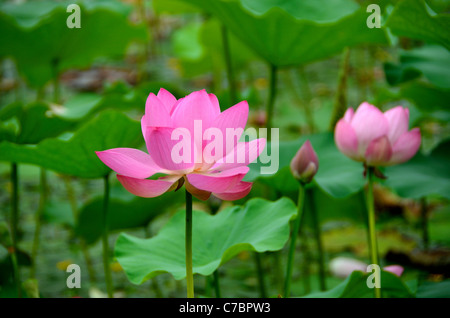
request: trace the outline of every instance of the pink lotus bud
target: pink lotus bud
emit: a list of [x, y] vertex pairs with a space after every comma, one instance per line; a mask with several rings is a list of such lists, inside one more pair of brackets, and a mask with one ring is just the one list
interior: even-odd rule
[[384, 267], [384, 270], [392, 273], [399, 277], [401, 276], [404, 270], [404, 268], [402, 266], [398, 265], [391, 265]]
[[317, 172], [319, 166], [317, 154], [315, 152], [309, 140], [307, 140], [302, 146], [292, 160], [290, 166], [292, 173], [296, 179], [303, 183], [309, 183], [313, 178]]
[[391, 109], [383, 113], [376, 107], [364, 101], [355, 112], [349, 107], [343, 118], [339, 120], [335, 128], [335, 141], [339, 150], [347, 156], [357, 161], [365, 162], [369, 166], [387, 166], [402, 163], [413, 157], [419, 149], [421, 141], [421, 136], [418, 127], [408, 131], [409, 119], [409, 110], [400, 106]]

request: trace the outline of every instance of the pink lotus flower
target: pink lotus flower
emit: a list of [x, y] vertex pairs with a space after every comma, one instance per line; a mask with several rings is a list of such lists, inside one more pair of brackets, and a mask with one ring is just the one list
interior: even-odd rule
[[[101, 161], [117, 173], [117, 178], [129, 192], [142, 197], [156, 197], [168, 191], [179, 189], [184, 183], [188, 192], [200, 199], [205, 200], [212, 194], [223, 200], [236, 200], [246, 196], [251, 189], [252, 183], [241, 181], [249, 170], [247, 165], [256, 159], [265, 147], [266, 140], [262, 138], [246, 142], [238, 142], [246, 124], [249, 110], [247, 102], [243, 101], [226, 110], [221, 112], [218, 100], [214, 94], [209, 94], [204, 90], [194, 92], [178, 100], [170, 93], [161, 88], [157, 95], [151, 93], [147, 98], [144, 115], [141, 121], [142, 132], [147, 146], [148, 154], [137, 149], [119, 148], [96, 152]], [[159, 172], [166, 175], [155, 179], [146, 179]], [[176, 158], [180, 153], [184, 160], [180, 160]], [[237, 133], [230, 138], [229, 131]], [[183, 147], [179, 152], [180, 142]]]
[[390, 109], [384, 113], [374, 106], [364, 101], [358, 108], [354, 114], [353, 108], [348, 109], [343, 118], [339, 120], [335, 128], [335, 141], [339, 150], [349, 157], [355, 160], [365, 162], [367, 166], [387, 166], [402, 163], [413, 157], [419, 149], [421, 141], [421, 136], [418, 127], [408, 131], [409, 119], [409, 110], [400, 106]]
[[317, 155], [308, 139], [301, 147], [296, 154], [292, 160], [290, 164], [290, 168], [292, 173], [296, 179], [304, 183], [308, 183], [312, 181], [313, 178], [317, 172], [319, 165], [318, 159]]

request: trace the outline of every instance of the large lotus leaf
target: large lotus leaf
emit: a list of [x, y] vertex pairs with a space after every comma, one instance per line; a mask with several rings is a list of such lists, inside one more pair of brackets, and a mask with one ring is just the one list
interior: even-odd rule
[[23, 108], [23, 109], [19, 116], [20, 130], [17, 139], [17, 143], [24, 144], [35, 144], [47, 138], [55, 137], [68, 130], [74, 128], [75, 124], [74, 122], [66, 120], [57, 116], [53, 116], [48, 105], [44, 103], [34, 103]]
[[427, 281], [422, 284], [418, 286], [418, 288], [416, 296], [419, 298], [450, 298], [450, 280], [448, 279], [438, 282], [433, 282]]
[[0, 112], [1, 127], [8, 127], [8, 122], [14, 121], [17, 122], [17, 128], [11, 135], [0, 137], [0, 141], [6, 140], [21, 144], [35, 144], [47, 138], [55, 137], [68, 130], [74, 128], [75, 124], [74, 122], [55, 116], [51, 113], [51, 109], [48, 104], [41, 102], [36, 102], [24, 106], [22, 103], [13, 103], [2, 108]]
[[[225, 61], [221, 25], [220, 21], [216, 19], [208, 19], [207, 21], [191, 23], [175, 31], [172, 39], [173, 43], [174, 54], [179, 59], [184, 76], [195, 76], [216, 70], [221, 70], [225, 68]], [[236, 71], [240, 70], [249, 61], [254, 58], [253, 53], [240, 40], [235, 37], [233, 33], [229, 32], [227, 34], [230, 48], [231, 60]]]
[[[292, 201], [284, 197], [274, 202], [272, 202], [257, 198], [249, 201], [243, 206], [236, 206], [228, 208], [215, 215], [211, 215], [198, 211], [193, 211], [193, 272], [203, 275], [209, 275], [223, 263], [229, 260], [244, 250], [253, 250], [260, 252], [280, 250], [288, 240], [290, 231], [289, 222], [296, 214], [296, 207]], [[182, 279], [186, 276], [185, 261], [185, 212], [181, 211], [174, 215], [159, 233], [155, 237], [148, 239], [143, 239], [124, 234], [119, 235], [115, 248], [115, 256], [123, 268], [127, 276], [132, 283], [139, 284], [159, 274], [166, 272], [171, 274], [176, 279]]]
[[139, 122], [133, 120], [121, 113], [110, 111], [106, 111], [90, 121], [80, 128], [70, 139], [66, 140], [59, 138], [50, 138], [43, 141], [36, 145], [19, 145], [6, 141], [0, 142], [0, 161], [5, 161], [34, 164], [64, 174], [87, 178], [98, 178], [107, 174], [111, 170], [101, 162], [94, 152], [119, 147], [128, 147], [135, 148], [143, 143], [143, 140]]
[[386, 168], [385, 175], [388, 177], [384, 184], [397, 192], [402, 197], [418, 199], [430, 195], [439, 195], [448, 199], [450, 198], [450, 168], [448, 164], [450, 159], [450, 142], [445, 142], [435, 148], [431, 154], [427, 156], [418, 154], [408, 162], [398, 165]]
[[450, 88], [445, 89], [436, 87], [430, 84], [419, 81], [412, 81], [401, 86], [398, 97], [401, 98], [406, 98], [415, 104], [425, 117], [431, 117], [446, 122], [450, 121], [450, 109], [448, 106], [448, 102], [450, 99]]
[[438, 45], [428, 45], [423, 47], [417, 48], [407, 51], [402, 51], [399, 58], [400, 62], [398, 65], [390, 63], [385, 64], [385, 73], [389, 84], [394, 85], [411, 80], [423, 74], [430, 82], [439, 87], [444, 88], [450, 88], [450, 52], [443, 47]]
[[[334, 198], [330, 196], [320, 188], [316, 187], [311, 189], [307, 195], [305, 203], [305, 223], [313, 226], [311, 214], [316, 213], [319, 222], [322, 223], [329, 221], [343, 220], [358, 223], [365, 224], [366, 220], [366, 208], [363, 191], [360, 191], [345, 198]], [[314, 212], [311, 209], [313, 202], [314, 204]]]
[[[304, 136], [297, 140], [293, 141], [279, 143], [279, 160], [278, 171], [274, 174], [269, 175], [261, 174], [261, 168], [271, 164], [276, 166], [274, 162], [267, 164], [263, 164], [259, 161], [249, 165], [250, 170], [245, 179], [247, 181], [252, 181], [258, 178], [267, 178], [269, 183], [276, 187], [280, 191], [296, 191], [298, 188], [298, 184], [294, 179], [289, 169], [290, 162], [296, 153], [306, 140], [309, 139], [319, 158], [319, 169], [314, 179], [316, 184], [324, 191], [330, 195], [339, 198], [348, 196], [357, 192], [363, 187], [365, 180], [363, 177], [363, 167], [361, 163], [353, 161], [341, 153], [337, 148], [334, 141], [333, 134], [329, 133], [321, 133], [319, 134]], [[270, 143], [266, 146], [269, 154], [272, 152]]]
[[187, 3], [182, 0], [153, 0], [152, 3], [153, 8], [156, 13], [161, 14], [166, 14], [164, 13], [172, 14], [176, 14], [195, 13], [200, 11], [200, 10], [197, 6], [191, 5]]
[[[333, 289], [324, 292], [312, 293], [306, 296], [306, 298], [374, 298], [374, 290], [367, 286], [367, 278], [372, 273], [364, 273], [360, 271], [354, 271], [347, 279]], [[410, 298], [414, 296], [408, 288], [399, 277], [389, 272], [381, 271], [380, 278], [380, 282], [382, 294], [383, 297], [394, 298]]]
[[[170, 192], [162, 196], [150, 199], [133, 196], [125, 200], [121, 198], [113, 197], [110, 200], [108, 206], [108, 227], [110, 231], [115, 231], [146, 226], [150, 221], [168, 209], [183, 201], [184, 196], [181, 192]], [[94, 199], [86, 204], [81, 208], [79, 217], [76, 228], [77, 235], [84, 238], [88, 244], [95, 243], [101, 237], [103, 228], [103, 197], [99, 197]]]
[[31, 28], [40, 22], [42, 18], [46, 17], [52, 14], [52, 11], [59, 7], [67, 8], [71, 4], [79, 4], [90, 10], [99, 9], [101, 8], [108, 9], [126, 16], [130, 13], [132, 8], [124, 3], [119, 1], [109, 0], [95, 0], [97, 1], [83, 0], [74, 1], [68, 0], [63, 1], [43, 0], [31, 1], [26, 3], [26, 5], [14, 3], [15, 2], [6, 2], [0, 5], [1, 10], [14, 18], [21, 27], [26, 28]]
[[387, 38], [383, 29], [368, 29], [366, 22], [368, 15], [365, 8], [361, 8], [352, 0], [323, 1], [312, 1], [294, 0], [290, 1], [268, 0], [212, 0], [208, 1], [198, 0], [184, 0], [185, 2], [196, 5], [219, 18], [242, 42], [246, 44], [257, 54], [270, 63], [277, 66], [290, 66], [319, 60], [339, 53], [344, 47], [367, 43], [387, 44]]
[[398, 2], [398, 3], [389, 17], [385, 25], [396, 35], [401, 36], [405, 36], [426, 41], [434, 42], [442, 45], [450, 50], [450, 15], [447, 13], [441, 14], [437, 14], [426, 4], [424, 0], [404, 0]]
[[55, 69], [58, 73], [70, 68], [87, 66], [97, 58], [105, 56], [110, 57], [122, 56], [131, 40], [138, 40], [145, 41], [147, 36], [145, 27], [131, 25], [119, 7], [114, 5], [108, 6], [102, 0], [99, 5], [80, 3], [81, 11], [81, 28], [66, 28], [66, 21], [70, 13], [65, 12], [69, 3], [64, 2], [43, 7], [47, 12], [36, 21], [28, 18], [30, 14], [18, 17], [17, 11], [22, 12], [31, 12], [38, 4], [31, 2], [26, 2], [14, 10], [4, 8], [0, 14], [0, 27], [3, 41], [9, 44], [0, 46], [0, 56], [12, 56], [16, 61], [20, 73], [24, 75], [30, 84], [34, 86], [41, 86], [54, 77]]
[[[143, 111], [147, 97], [151, 93], [157, 94], [160, 88], [165, 88], [177, 97], [181, 97], [185, 95], [171, 83], [155, 81], [144, 82], [133, 88], [122, 82], [116, 82], [107, 86], [101, 94], [91, 93], [82, 93], [72, 96], [61, 105], [55, 106], [53, 113], [57, 116], [68, 120], [77, 121], [83, 120], [106, 109], [112, 109], [122, 111], [134, 110]], [[1, 110], [0, 112], [0, 120], [1, 118]]]

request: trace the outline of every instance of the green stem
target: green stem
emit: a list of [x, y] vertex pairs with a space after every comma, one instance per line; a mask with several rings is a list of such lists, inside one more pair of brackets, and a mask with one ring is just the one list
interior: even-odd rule
[[44, 99], [45, 95], [45, 90], [43, 86], [42, 86], [38, 88], [36, 96], [36, 101], [42, 101]]
[[219, 278], [219, 274], [218, 270], [215, 270], [213, 274], [214, 280], [214, 287], [216, 298], [221, 298], [220, 283]]
[[421, 197], [421, 217], [422, 233], [422, 237], [424, 249], [428, 249], [429, 245], [429, 237], [428, 226], [427, 207], [427, 201], [425, 197]]
[[164, 296], [160, 287], [160, 285], [157, 279], [157, 277], [155, 277], [151, 279], [151, 283], [153, 291], [155, 292], [156, 298], [164, 298]]
[[103, 264], [104, 268], [105, 278], [107, 293], [109, 298], [113, 298], [113, 286], [110, 266], [109, 261], [109, 254], [108, 233], [109, 229], [108, 218], [108, 210], [110, 190], [109, 181], [109, 173], [104, 178], [104, 189], [103, 212], [103, 231], [102, 235], [103, 257]]
[[312, 94], [306, 74], [304, 67], [300, 67], [299, 71], [302, 93], [304, 97], [304, 102], [302, 103], [304, 107], [305, 116], [308, 124], [309, 131], [312, 133], [316, 132], [315, 131], [315, 127], [314, 118], [311, 111], [311, 106]]
[[[63, 176], [62, 178], [65, 185], [68, 200], [70, 204], [74, 223], [76, 223], [78, 219], [78, 211], [77, 202], [74, 189], [71, 180], [69, 176]], [[96, 281], [96, 275], [86, 242], [83, 238], [80, 238], [80, 246], [83, 256], [85, 260], [91, 285], [95, 285]]]
[[187, 298], [194, 298], [194, 289], [193, 272], [192, 249], [192, 207], [192, 195], [186, 189], [186, 211], [185, 234], [185, 241], [186, 263], [186, 270], [187, 292]]
[[214, 283], [213, 280], [214, 280], [212, 275], [208, 275], [210, 276], [205, 276], [205, 295], [207, 298], [211, 298], [212, 296], [212, 287]]
[[312, 218], [314, 229], [314, 233], [316, 241], [318, 252], [319, 277], [320, 288], [321, 292], [326, 290], [326, 279], [324, 259], [323, 242], [322, 244], [321, 231], [320, 224], [319, 224], [317, 212], [315, 204], [314, 195], [313, 191], [310, 191], [310, 196], [309, 194], [311, 205], [310, 204], [311, 210]]
[[266, 110], [267, 122], [267, 130], [268, 128], [267, 136], [267, 140], [270, 141], [271, 139], [271, 129], [273, 125], [273, 113], [277, 90], [277, 67], [274, 65], [270, 65], [270, 77], [269, 81], [270, 81], [268, 101]]
[[305, 191], [304, 187], [301, 183], [299, 187], [298, 200], [298, 209], [296, 218], [294, 222], [294, 227], [291, 233], [291, 237], [289, 249], [287, 267], [285, 281], [284, 293], [284, 297], [286, 298], [290, 297], [291, 283], [292, 274], [296, 241], [299, 231], [303, 212], [303, 208], [305, 195]]
[[12, 246], [12, 250], [11, 257], [13, 266], [15, 285], [16, 283], [17, 294], [19, 298], [22, 298], [21, 279], [20, 270], [17, 257], [18, 229], [18, 219], [19, 215], [18, 204], [19, 200], [18, 195], [18, 170], [17, 163], [11, 163], [11, 180], [12, 186], [11, 209], [11, 230]]
[[267, 293], [265, 284], [265, 280], [263, 268], [260, 254], [258, 252], [254, 252], [254, 259], [257, 271], [258, 279], [258, 283], [260, 295], [260, 298], [267, 298]]
[[277, 288], [277, 292], [281, 295], [283, 292], [283, 287], [284, 289], [283, 282], [283, 273], [281, 261], [280, 251], [273, 252], [274, 271]]
[[235, 78], [234, 71], [232, 63], [230, 46], [228, 34], [227, 29], [225, 25], [222, 25], [221, 28], [222, 40], [225, 60], [227, 76], [228, 81], [230, 101], [230, 105], [234, 105], [237, 102], [236, 97], [237, 96], [236, 91]]
[[40, 198], [39, 205], [35, 218], [36, 225], [33, 242], [32, 251], [32, 264], [30, 272], [30, 277], [35, 279], [36, 271], [36, 264], [37, 258], [40, 242], [40, 237], [42, 221], [43, 214], [44, 210], [47, 200], [47, 193], [48, 195], [47, 189], [48, 185], [47, 184], [47, 176], [46, 169], [42, 168], [40, 170]]
[[[375, 224], [375, 213], [374, 202], [373, 189], [374, 167], [368, 167], [367, 170], [368, 181], [367, 194], [366, 198], [367, 202], [369, 233], [369, 244], [371, 264], [378, 265], [379, 267], [379, 261], [378, 257], [377, 244]], [[381, 289], [374, 287], [375, 298], [381, 298]]]
[[[300, 274], [302, 278], [303, 282], [303, 295], [308, 295], [311, 291], [311, 266], [312, 260], [310, 248], [308, 241], [308, 235], [305, 230], [301, 228], [300, 231], [300, 237], [301, 241], [300, 242], [299, 247], [302, 252], [303, 256], [301, 266], [301, 272]], [[304, 224], [305, 213], [303, 215], [302, 224]]]
[[59, 65], [59, 61], [56, 57], [56, 59], [52, 60], [53, 84], [53, 100], [55, 103], [59, 103], [60, 101], [60, 86], [58, 69]]
[[343, 52], [339, 74], [338, 83], [338, 87], [334, 102], [333, 111], [332, 115], [329, 129], [333, 132], [337, 122], [344, 114], [347, 108], [347, 81], [349, 73], [349, 69], [350, 52], [348, 47], [346, 47]]

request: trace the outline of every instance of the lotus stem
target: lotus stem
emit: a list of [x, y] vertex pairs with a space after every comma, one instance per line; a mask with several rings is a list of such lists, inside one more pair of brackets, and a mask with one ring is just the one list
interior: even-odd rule
[[214, 287], [216, 298], [221, 298], [220, 284], [219, 275], [219, 271], [217, 270], [215, 270], [213, 274], [214, 280]]
[[429, 236], [428, 225], [427, 206], [427, 201], [425, 197], [421, 197], [421, 219], [422, 233], [422, 237], [424, 249], [428, 249], [429, 247]]
[[[369, 239], [369, 244], [371, 264], [378, 265], [379, 267], [379, 261], [377, 247], [377, 242], [375, 224], [375, 217], [374, 198], [373, 193], [374, 171], [374, 167], [368, 167], [367, 169], [368, 183], [366, 199], [367, 203], [368, 217]], [[374, 290], [375, 298], [381, 298], [381, 289], [375, 287]]]
[[349, 68], [350, 52], [348, 47], [346, 47], [343, 52], [339, 74], [338, 83], [338, 87], [336, 96], [334, 101], [333, 112], [331, 119], [329, 130], [333, 131], [337, 122], [344, 114], [346, 110], [347, 106], [347, 92], [346, 94], [347, 86], [347, 81], [349, 73]]
[[186, 190], [186, 211], [185, 234], [185, 240], [186, 262], [186, 270], [187, 292], [187, 298], [194, 298], [194, 288], [193, 273], [192, 240], [192, 194]]
[[306, 74], [305, 70], [303, 66], [302, 65], [299, 69], [299, 74], [301, 85], [302, 92], [303, 96], [303, 104], [305, 115], [308, 125], [309, 131], [312, 133], [316, 132], [315, 131], [315, 127], [314, 118], [311, 111], [311, 106], [312, 94]]
[[[62, 176], [65, 186], [68, 200], [70, 204], [73, 218], [75, 223], [78, 218], [78, 211], [76, 198], [73, 186], [69, 176]], [[96, 283], [96, 275], [86, 242], [83, 238], [80, 238], [80, 247], [82, 252], [85, 259], [89, 277], [89, 280], [92, 285]]]
[[271, 129], [273, 126], [273, 121], [272, 123], [275, 102], [277, 90], [277, 67], [271, 63], [270, 68], [270, 77], [269, 81], [270, 81], [268, 101], [266, 110], [267, 124], [267, 140], [271, 142]]
[[59, 59], [55, 58], [56, 59], [52, 60], [51, 64], [53, 75], [53, 100], [55, 103], [59, 103], [60, 101], [60, 90], [59, 71]]
[[258, 284], [259, 288], [260, 298], [267, 298], [267, 293], [265, 283], [264, 271], [263, 270], [261, 257], [259, 253], [258, 252], [254, 252], [254, 259], [257, 271], [258, 279]]
[[11, 231], [12, 247], [11, 256], [14, 274], [14, 279], [16, 286], [18, 297], [22, 299], [21, 279], [20, 274], [20, 270], [17, 257], [18, 225], [18, 219], [19, 215], [18, 204], [19, 200], [18, 196], [18, 168], [17, 163], [11, 163], [11, 182], [12, 186], [11, 209]]
[[235, 77], [231, 56], [231, 52], [228, 33], [226, 26], [222, 24], [221, 29], [223, 47], [224, 53], [225, 61], [229, 91], [230, 101], [230, 105], [236, 104], [237, 98], [236, 88]]
[[300, 183], [299, 187], [298, 200], [298, 209], [293, 229], [291, 233], [291, 237], [288, 255], [288, 259], [287, 266], [285, 281], [284, 292], [284, 297], [286, 298], [290, 297], [291, 287], [291, 283], [293, 267], [294, 257], [296, 244], [296, 240], [299, 233], [303, 212], [304, 201], [305, 197], [305, 190], [303, 184]]
[[30, 277], [35, 279], [36, 271], [36, 262], [39, 249], [40, 241], [40, 237], [42, 221], [43, 214], [47, 200], [48, 192], [47, 176], [46, 169], [42, 168], [40, 170], [40, 182], [39, 186], [40, 192], [40, 197], [38, 209], [36, 212], [35, 219], [36, 224], [33, 242], [32, 253], [32, 266], [30, 272]]
[[103, 231], [102, 235], [103, 257], [103, 263], [105, 275], [105, 279], [108, 298], [113, 298], [113, 288], [111, 272], [109, 261], [109, 253], [108, 234], [109, 230], [108, 217], [108, 211], [110, 190], [109, 181], [109, 172], [104, 178], [104, 189], [103, 212]]
[[326, 279], [324, 259], [323, 243], [322, 241], [320, 224], [318, 219], [317, 210], [315, 204], [314, 195], [313, 191], [310, 191], [310, 196], [309, 196], [311, 204], [310, 206], [311, 208], [312, 219], [314, 228], [314, 233], [317, 246], [318, 254], [319, 276], [319, 283], [321, 292], [326, 290]]

